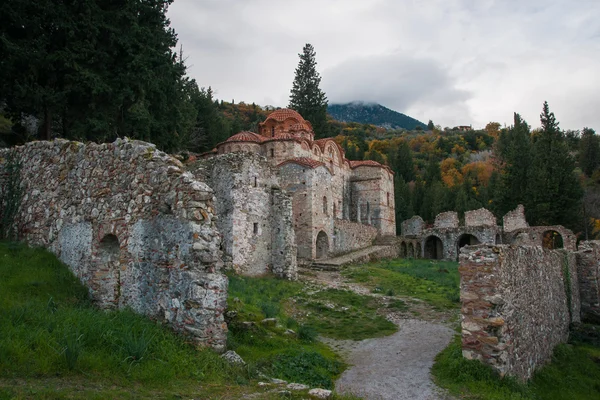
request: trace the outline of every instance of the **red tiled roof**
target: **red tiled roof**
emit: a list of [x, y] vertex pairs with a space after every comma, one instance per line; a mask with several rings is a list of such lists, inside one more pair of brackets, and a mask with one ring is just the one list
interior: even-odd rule
[[289, 163], [293, 163], [301, 165], [310, 168], [316, 168], [320, 166], [325, 166], [325, 163], [309, 158], [303, 157], [298, 157], [296, 158], [292, 158], [285, 161], [279, 164], [278, 167], [282, 166]]
[[228, 142], [254, 142], [259, 143], [263, 141], [263, 137], [259, 135], [252, 132], [246, 131], [242, 131], [232, 136], [225, 141]]
[[383, 165], [375, 161], [371, 160], [365, 160], [361, 161], [349, 161], [350, 168], [354, 169], [358, 167], [364, 166], [375, 167], [383, 168], [387, 170], [392, 173], [393, 173], [389, 167], [385, 165]]
[[282, 108], [284, 109], [280, 109], [273, 112], [267, 116], [266, 120], [271, 119], [275, 119], [275, 120], [280, 122], [284, 121], [289, 118], [291, 118], [295, 119], [299, 122], [304, 122], [304, 118], [297, 112], [294, 110], [286, 108]]

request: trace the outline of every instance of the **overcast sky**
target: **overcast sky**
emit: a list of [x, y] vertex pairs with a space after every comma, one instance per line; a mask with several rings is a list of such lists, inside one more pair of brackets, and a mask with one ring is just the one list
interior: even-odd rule
[[322, 77], [321, 86], [331, 103], [358, 101], [376, 102], [425, 122], [431, 119], [442, 126], [469, 125], [479, 128], [491, 121], [511, 124], [514, 112], [520, 113], [531, 126], [538, 127], [543, 100], [547, 100], [563, 129], [580, 129], [587, 126], [600, 131], [600, 0], [279, 0], [175, 0], [168, 15], [183, 47], [190, 75], [202, 86], [211, 86], [219, 99], [285, 107], [287, 103], [300, 53], [305, 43], [311, 43], [316, 49], [317, 68]]

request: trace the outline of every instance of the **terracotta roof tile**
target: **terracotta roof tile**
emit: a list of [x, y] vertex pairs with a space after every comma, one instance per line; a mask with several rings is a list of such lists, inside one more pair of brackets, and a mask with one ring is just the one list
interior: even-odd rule
[[349, 161], [350, 168], [354, 169], [358, 167], [365, 166], [376, 167], [383, 168], [393, 173], [389, 167], [378, 162], [371, 160], [365, 160], [361, 161]]
[[246, 131], [242, 131], [232, 136], [225, 141], [228, 142], [253, 142], [260, 143], [264, 140], [262, 136], [259, 135], [252, 132]]
[[294, 110], [286, 108], [282, 108], [284, 109], [280, 109], [273, 112], [267, 116], [266, 120], [270, 119], [274, 119], [281, 122], [289, 118], [291, 118], [295, 119], [299, 122], [304, 122], [304, 118], [297, 112]]

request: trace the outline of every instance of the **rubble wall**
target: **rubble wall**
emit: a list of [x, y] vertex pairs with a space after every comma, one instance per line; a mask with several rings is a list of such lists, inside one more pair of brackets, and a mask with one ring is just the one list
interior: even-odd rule
[[43, 246], [56, 254], [90, 290], [91, 298], [104, 309], [129, 307], [138, 312], [168, 323], [174, 328], [191, 336], [196, 343], [222, 349], [225, 345], [227, 329], [223, 317], [227, 294], [227, 277], [221, 273], [220, 235], [215, 227], [212, 189], [184, 170], [180, 162], [144, 142], [119, 139], [111, 144], [86, 144], [61, 140], [50, 142], [32, 142], [15, 149], [22, 163], [21, 182], [24, 195], [17, 221], [23, 239], [32, 245]]
[[535, 370], [549, 360], [556, 345], [567, 342], [570, 322], [579, 322], [579, 290], [575, 254], [560, 250], [552, 251], [533, 246], [480, 245], [464, 247], [460, 255], [462, 334], [463, 356], [469, 359], [477, 359], [491, 366], [502, 375], [511, 375], [523, 380], [529, 379]]
[[600, 323], [600, 241], [584, 241], [580, 243], [578, 252], [576, 253], [579, 282], [579, 290], [581, 301], [581, 315], [583, 320], [595, 323]]

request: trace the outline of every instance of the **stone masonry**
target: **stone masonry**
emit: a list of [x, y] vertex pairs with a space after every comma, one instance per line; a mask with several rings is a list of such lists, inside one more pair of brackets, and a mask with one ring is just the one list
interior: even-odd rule
[[461, 252], [460, 259], [462, 318], [462, 336], [463, 356], [469, 359], [477, 359], [491, 366], [502, 375], [511, 375], [523, 380], [529, 379], [537, 367], [549, 360], [556, 345], [568, 341], [569, 323], [580, 321], [579, 284], [574, 254], [563, 250], [550, 251], [538, 246], [479, 245], [466, 247]]
[[185, 170], [180, 162], [144, 142], [119, 139], [111, 144], [86, 144], [61, 140], [50, 142], [32, 142], [15, 149], [22, 162], [21, 180], [24, 195], [17, 221], [22, 238], [31, 245], [43, 246], [56, 254], [89, 289], [93, 300], [104, 309], [129, 307], [138, 312], [169, 324], [175, 329], [188, 335], [198, 344], [224, 349], [227, 329], [223, 317], [227, 294], [227, 277], [221, 273], [220, 236], [215, 226], [214, 198], [212, 189]]
[[600, 323], [600, 241], [585, 241], [580, 243], [577, 254], [576, 252], [578, 273], [580, 280], [580, 291], [582, 319], [594, 323]]

